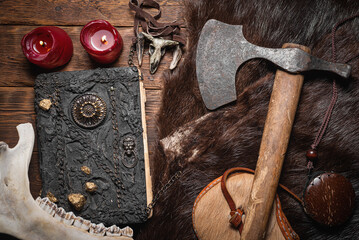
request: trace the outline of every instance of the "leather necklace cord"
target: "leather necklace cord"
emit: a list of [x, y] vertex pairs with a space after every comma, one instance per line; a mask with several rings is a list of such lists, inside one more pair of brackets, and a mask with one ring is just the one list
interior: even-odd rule
[[[172, 40], [177, 41], [184, 45], [186, 44], [185, 37], [181, 35], [180, 31], [180, 27], [181, 23], [177, 21], [170, 23], [161, 23], [157, 21], [161, 16], [161, 10], [160, 6], [156, 1], [152, 0], [144, 0], [140, 3], [136, 0], [129, 0], [129, 8], [135, 11], [134, 24], [134, 31], [136, 38], [132, 40], [135, 42], [137, 37], [139, 33], [138, 32], [139, 26], [141, 26], [143, 31], [155, 37], [160, 37], [169, 38]], [[153, 16], [149, 13], [144, 10], [144, 8], [153, 8], [158, 10], [157, 14]]]
[[[324, 119], [317, 133], [316, 137], [311, 146], [311, 150], [316, 150], [320, 142], [321, 141], [328, 126], [333, 110], [338, 97], [338, 90], [336, 84], [336, 80], [333, 80], [332, 91], [332, 96], [331, 101], [324, 117]], [[337, 62], [336, 45], [336, 32], [339, 27], [347, 22], [359, 17], [359, 14], [355, 14], [335, 24], [335, 25], [332, 29], [331, 35], [332, 61], [333, 63]], [[359, 57], [359, 53], [356, 55], [346, 60], [345, 63], [347, 63], [353, 60], [358, 57]], [[313, 164], [310, 158], [309, 159], [308, 166], [309, 170], [313, 168]]]
[[[311, 146], [310, 145], [311, 149], [306, 152], [307, 163], [308, 175], [307, 180], [305, 186], [308, 186], [313, 176], [314, 162], [318, 160], [317, 148], [323, 137], [327, 128], [336, 102], [338, 97], [338, 91], [335, 78], [332, 85], [332, 97], [328, 108], [324, 117], [324, 119]], [[331, 49], [332, 53], [331, 62], [337, 62], [336, 39], [336, 32], [338, 28], [349, 21], [353, 20], [359, 17], [359, 14], [355, 14], [342, 20], [334, 25], [332, 29], [331, 36]], [[343, 62], [348, 63], [358, 57], [359, 57], [359, 53], [356, 54]], [[305, 187], [302, 194], [304, 200], [305, 193], [307, 188]]]

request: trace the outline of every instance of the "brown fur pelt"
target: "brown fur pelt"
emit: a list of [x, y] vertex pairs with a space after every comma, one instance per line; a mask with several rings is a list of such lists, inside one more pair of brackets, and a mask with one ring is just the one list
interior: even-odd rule
[[[226, 169], [239, 166], [255, 169], [256, 162], [276, 68], [273, 64], [264, 60], [251, 60], [241, 67], [236, 76], [237, 101], [211, 113], [202, 121], [193, 125], [192, 132], [181, 141], [181, 152], [174, 157], [162, 148], [160, 141], [154, 148], [155, 153], [152, 162], [154, 194], [180, 169], [184, 174], [159, 199], [155, 207], [153, 216], [140, 231], [136, 239], [196, 239], [192, 226], [191, 217], [192, 207], [196, 197], [207, 184], [221, 175]], [[273, 0], [263, 1], [241, 0], [187, 0], [185, 4], [185, 17], [187, 25], [188, 43], [185, 56], [180, 66], [171, 73], [165, 74], [162, 104], [158, 118], [158, 127], [159, 139], [169, 136], [185, 124], [189, 123], [208, 113], [203, 103], [199, 91], [195, 71], [196, 46], [202, 26], [209, 19], [213, 18], [227, 23], [244, 25], [244, 35], [251, 42], [257, 45], [267, 47], [281, 47], [284, 42], [292, 42], [308, 46], [312, 49], [312, 55], [331, 61], [331, 28], [339, 21], [359, 11], [359, 2], [346, 0]], [[353, 68], [351, 78], [346, 80], [325, 72], [312, 72], [305, 74], [305, 81], [280, 181], [301, 197], [307, 177], [305, 152], [309, 149], [321, 124], [331, 98], [332, 84], [333, 79], [337, 79], [339, 95], [332, 117], [325, 135], [318, 148], [319, 160], [315, 166], [315, 171], [336, 171], [350, 179], [356, 192], [356, 202], [359, 202], [359, 58], [350, 62]], [[317, 225], [305, 214], [301, 206], [292, 198], [285, 193], [279, 192], [284, 211], [295, 230], [302, 239], [359, 239], [359, 210], [357, 206], [353, 217], [342, 227], [331, 229]], [[359, 18], [337, 29], [337, 62], [342, 62], [359, 53]]]

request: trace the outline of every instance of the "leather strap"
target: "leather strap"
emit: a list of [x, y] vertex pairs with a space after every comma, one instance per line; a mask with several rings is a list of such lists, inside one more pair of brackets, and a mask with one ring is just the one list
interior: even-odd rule
[[240, 208], [236, 208], [236, 206], [231, 196], [228, 191], [226, 186], [226, 182], [227, 178], [231, 173], [240, 171], [241, 172], [248, 172], [253, 174], [254, 172], [253, 170], [246, 168], [236, 167], [238, 168], [232, 168], [226, 171], [223, 175], [221, 179], [221, 189], [224, 196], [228, 204], [231, 211], [230, 210], [230, 215], [231, 217], [229, 222], [236, 228], [238, 229], [241, 234], [243, 228], [242, 217], [244, 213], [242, 209]]
[[279, 199], [278, 194], [276, 194], [276, 216], [277, 222], [279, 225], [279, 227], [285, 239], [290, 240], [298, 240], [300, 239], [296, 232], [293, 230], [290, 224], [282, 210], [281, 203]]
[[[138, 29], [141, 24], [142, 29], [147, 33], [155, 37], [160, 37], [169, 38], [173, 40], [177, 41], [185, 45], [186, 43], [185, 37], [180, 34], [180, 22], [176, 21], [171, 23], [161, 23], [157, 21], [161, 16], [161, 12], [160, 5], [156, 1], [152, 0], [144, 0], [140, 3], [136, 0], [129, 0], [129, 7], [135, 11], [134, 27], [134, 31], [136, 38], [138, 35]], [[153, 8], [158, 10], [157, 14], [153, 16], [149, 13], [144, 10], [144, 8]]]
[[[229, 222], [236, 228], [238, 229], [241, 234], [243, 228], [243, 224], [242, 220], [244, 213], [241, 208], [237, 208], [230, 194], [227, 189], [226, 185], [226, 181], [229, 175], [236, 172], [245, 172], [249, 173], [254, 174], [254, 170], [240, 167], [235, 167], [237, 168], [233, 168], [226, 170], [221, 179], [221, 189], [230, 209], [230, 215], [231, 217]], [[299, 236], [294, 232], [282, 210], [280, 201], [278, 195], [276, 195], [276, 213], [277, 221], [284, 237], [289, 240], [299, 240]], [[291, 191], [286, 187], [280, 184], [279, 185], [280, 187], [291, 195], [303, 205], [303, 201]]]

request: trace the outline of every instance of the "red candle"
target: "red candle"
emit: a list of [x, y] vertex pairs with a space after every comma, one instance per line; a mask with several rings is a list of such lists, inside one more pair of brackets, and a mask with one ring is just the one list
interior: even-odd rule
[[83, 28], [80, 35], [80, 39], [81, 43], [85, 49], [94, 60], [100, 63], [105, 64], [111, 63], [115, 61], [119, 56], [121, 52], [123, 46], [123, 42], [121, 36], [115, 28], [108, 22], [104, 20], [95, 20], [86, 24]]
[[29, 61], [41, 67], [48, 69], [56, 68], [65, 64], [71, 59], [73, 52], [73, 45], [71, 39], [65, 31], [57, 27], [52, 26], [50, 27], [39, 27], [28, 33], [23, 37], [21, 43], [23, 52]]

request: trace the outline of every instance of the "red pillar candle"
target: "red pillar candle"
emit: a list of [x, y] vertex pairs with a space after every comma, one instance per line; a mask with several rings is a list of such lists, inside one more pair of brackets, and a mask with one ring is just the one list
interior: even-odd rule
[[21, 43], [23, 52], [29, 61], [41, 67], [48, 69], [56, 68], [65, 64], [71, 59], [73, 52], [73, 45], [71, 39], [65, 31], [60, 28], [52, 26], [45, 27], [41, 27], [37, 28], [23, 36]]
[[123, 42], [121, 36], [115, 28], [108, 22], [104, 20], [95, 20], [86, 24], [83, 28], [80, 35], [80, 39], [81, 43], [85, 49], [94, 60], [100, 63], [105, 64], [111, 63], [115, 61], [119, 56], [121, 52], [123, 46]]

